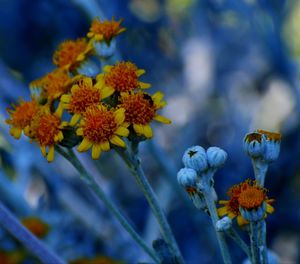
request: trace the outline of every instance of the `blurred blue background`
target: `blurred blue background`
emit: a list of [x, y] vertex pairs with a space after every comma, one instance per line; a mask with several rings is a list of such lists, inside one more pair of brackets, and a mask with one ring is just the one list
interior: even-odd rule
[[[54, 163], [48, 164], [41, 155], [38, 148], [24, 137], [19, 142], [10, 137], [4, 120], [8, 118], [6, 108], [21, 97], [30, 99], [28, 83], [54, 69], [52, 55], [58, 44], [65, 39], [86, 36], [92, 17], [124, 19], [123, 24], [128, 30], [117, 38], [117, 49], [123, 59], [133, 61], [138, 67], [147, 70], [143, 80], [152, 84], [152, 92], [162, 90], [168, 103], [161, 113], [173, 121], [170, 126], [153, 124], [155, 136], [152, 140], [141, 145], [141, 155], [145, 170], [163, 206], [168, 214], [168, 218], [187, 263], [221, 263], [219, 252], [209, 217], [204, 213], [194, 209], [176, 183], [176, 171], [182, 167], [181, 156], [185, 149], [191, 145], [218, 146], [226, 150], [229, 158], [224, 168], [220, 169], [215, 176], [215, 184], [220, 199], [227, 199], [226, 192], [231, 185], [253, 176], [251, 162], [242, 149], [242, 141], [245, 134], [257, 128], [281, 132], [283, 136], [280, 159], [270, 166], [266, 181], [270, 197], [275, 199], [275, 213], [267, 218], [269, 247], [278, 254], [283, 263], [300, 263], [300, 194], [300, 125], [299, 121], [300, 109], [299, 65], [300, 59], [300, 1], [268, 0], [125, 0], [0, 0], [0, 199], [19, 217], [37, 215], [52, 227], [44, 241], [67, 261], [86, 256], [104, 255], [129, 263], [150, 260], [96, 198], [87, 187], [82, 184], [75, 170], [57, 154]], [[125, 166], [112, 151], [100, 157], [99, 162], [92, 162], [88, 155], [81, 155], [83, 162], [101, 183], [104, 190], [119, 206], [149, 244], [160, 235], [158, 227], [145, 200]], [[16, 248], [16, 242], [0, 229], [0, 250], [10, 250]], [[229, 239], [230, 249], [236, 263], [241, 263], [245, 256]]]

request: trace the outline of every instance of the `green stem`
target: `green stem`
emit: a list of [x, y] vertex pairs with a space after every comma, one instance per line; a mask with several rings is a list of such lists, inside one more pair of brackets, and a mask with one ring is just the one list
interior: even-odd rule
[[239, 235], [236, 230], [233, 227], [226, 231], [226, 234], [232, 238], [236, 243], [245, 253], [248, 257], [250, 260], [251, 258], [250, 248], [249, 247]]
[[210, 189], [205, 188], [204, 187], [203, 192], [206, 202], [210, 215], [216, 234], [219, 245], [223, 259], [224, 263], [227, 264], [232, 264], [231, 259], [227, 245], [224, 234], [223, 233], [216, 230], [216, 224], [219, 219], [216, 208], [214, 200], [211, 194], [211, 193]]
[[[179, 250], [178, 246], [163, 210], [160, 206], [157, 198], [150, 184], [147, 179], [143, 170], [141, 166], [140, 161], [136, 154], [130, 153], [126, 150], [121, 150], [116, 148], [116, 150], [119, 155], [124, 161], [127, 165], [138, 184], [149, 204], [159, 224], [161, 233], [165, 241], [168, 245], [172, 253], [176, 258], [177, 262], [182, 264], [184, 261], [182, 256]], [[135, 153], [138, 151], [134, 151]]]
[[258, 222], [250, 221], [250, 232], [249, 237], [250, 235], [251, 248], [252, 260], [252, 264], [260, 264], [260, 256], [258, 240]]
[[141, 247], [155, 262], [155, 263], [159, 263], [160, 261], [156, 255], [147, 245], [144, 241], [134, 229], [132, 226], [125, 218], [119, 210], [107, 196], [97, 183], [93, 177], [88, 173], [74, 153], [71, 149], [67, 153], [61, 148], [57, 146], [56, 151], [69, 161], [78, 171], [82, 180], [84, 180], [87, 185], [92, 189], [105, 205], [112, 214], [116, 217], [119, 222], [132, 237]]

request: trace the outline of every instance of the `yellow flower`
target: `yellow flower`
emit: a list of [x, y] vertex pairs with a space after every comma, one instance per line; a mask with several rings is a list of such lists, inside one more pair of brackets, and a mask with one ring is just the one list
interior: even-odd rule
[[112, 38], [118, 35], [126, 30], [125, 28], [121, 27], [121, 23], [124, 21], [121, 19], [119, 21], [115, 21], [114, 18], [110, 21], [106, 20], [102, 21], [101, 22], [99, 18], [95, 18], [92, 22], [90, 29], [90, 30], [87, 35], [88, 37], [93, 39], [97, 41], [104, 41], [109, 42], [113, 39]]
[[44, 237], [48, 234], [49, 230], [49, 225], [47, 224], [37, 217], [26, 217], [21, 220], [22, 224], [32, 233], [39, 238], [43, 238]]
[[266, 213], [274, 213], [274, 208], [270, 205], [274, 200], [268, 198], [266, 194], [267, 190], [258, 186], [255, 181], [247, 180], [231, 187], [227, 194], [231, 198], [228, 200], [221, 200], [218, 202], [224, 206], [219, 208], [218, 209], [218, 215], [221, 217], [226, 215], [232, 219], [237, 217], [237, 222], [239, 226], [243, 225], [248, 224], [248, 221], [244, 219], [240, 212], [239, 208], [242, 207], [248, 210], [256, 209], [261, 206], [266, 201]]
[[97, 80], [102, 83], [105, 87], [109, 87], [115, 91], [120, 92], [126, 92], [131, 91], [137, 88], [144, 89], [149, 88], [150, 84], [138, 81], [138, 78], [146, 72], [142, 69], [138, 69], [135, 64], [131, 62], [127, 62], [121, 61], [123, 62], [119, 62], [112, 66], [108, 65], [104, 67], [104, 73], [98, 75]]
[[50, 112], [50, 109], [48, 105], [45, 105], [39, 112], [39, 113], [35, 115], [31, 123], [30, 128], [30, 137], [39, 144], [42, 154], [47, 157], [48, 162], [52, 162], [54, 159], [54, 152], [55, 152], [54, 148], [55, 144], [61, 142], [64, 138], [62, 130], [66, 125], [66, 123], [61, 121], [60, 116], [57, 111], [54, 114]]
[[89, 107], [83, 115], [83, 117], [80, 122], [79, 127], [76, 132], [78, 136], [84, 137], [77, 149], [80, 153], [88, 150], [92, 147], [92, 159], [98, 159], [102, 151], [110, 151], [110, 143], [122, 147], [126, 146], [124, 141], [119, 137], [122, 136], [127, 137], [129, 134], [129, 130], [124, 122], [125, 118], [125, 110], [121, 108], [117, 110], [107, 109], [107, 107], [102, 104], [97, 105], [99, 106], [93, 106]]
[[21, 101], [18, 106], [14, 106], [14, 109], [6, 109], [10, 116], [10, 119], [6, 120], [6, 123], [10, 125], [11, 126], [10, 130], [10, 134], [17, 139], [19, 139], [23, 130], [26, 133], [32, 120], [34, 116], [39, 110], [39, 106], [37, 102], [33, 100], [29, 102]]
[[125, 122], [133, 126], [134, 131], [139, 135], [143, 135], [147, 138], [151, 138], [153, 135], [153, 133], [149, 123], [153, 120], [155, 120], [166, 124], [170, 124], [172, 122], [170, 120], [164, 117], [157, 114], [157, 110], [165, 106], [166, 102], [162, 100], [164, 96], [162, 92], [157, 92], [151, 96], [149, 94], [141, 92], [136, 93], [121, 93], [120, 103], [120, 107], [125, 108]]
[[30, 88], [41, 88], [42, 90], [41, 97], [49, 100], [52, 101], [58, 98], [63, 94], [67, 93], [69, 90], [72, 83], [72, 79], [69, 75], [67, 71], [59, 69], [55, 69], [55, 70], [47, 74], [41, 78], [33, 81], [30, 85]]
[[92, 44], [88, 42], [85, 38], [79, 38], [81, 39], [73, 40], [67, 40], [61, 43], [58, 47], [53, 56], [53, 63], [58, 67], [65, 70], [72, 71], [76, 69], [80, 64], [83, 61], [92, 53], [93, 49], [93, 48]]
[[59, 107], [59, 110], [67, 109], [73, 115], [69, 125], [73, 126], [79, 121], [81, 114], [83, 114], [88, 107], [98, 105], [100, 101], [110, 96], [114, 91], [111, 87], [104, 87], [100, 82], [93, 84], [92, 78], [86, 77], [82, 77], [76, 84], [72, 86], [71, 90], [71, 94], [64, 94], [61, 98], [61, 103]]

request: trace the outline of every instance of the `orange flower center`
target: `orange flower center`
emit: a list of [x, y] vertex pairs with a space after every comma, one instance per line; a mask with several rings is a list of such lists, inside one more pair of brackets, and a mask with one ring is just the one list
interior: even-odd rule
[[238, 201], [241, 207], [246, 209], [249, 210], [255, 209], [261, 206], [264, 201], [266, 197], [264, 189], [259, 188], [261, 187], [255, 186], [249, 186], [247, 189], [242, 191], [239, 196]]
[[101, 34], [105, 40], [110, 41], [114, 36], [118, 34], [121, 28], [120, 27], [121, 20], [119, 21], [104, 21], [102, 22], [98, 20], [94, 20], [92, 23], [90, 30], [92, 32], [96, 34]]
[[55, 142], [55, 136], [59, 133], [60, 129], [59, 127], [61, 122], [59, 118], [57, 116], [50, 114], [46, 114], [39, 116], [35, 121], [34, 119], [35, 124], [32, 126], [34, 131], [33, 130], [33, 135], [34, 135], [41, 146], [50, 146], [54, 144]]
[[44, 78], [43, 83], [43, 87], [49, 97], [55, 99], [59, 97], [61, 95], [68, 92], [69, 88], [69, 86], [68, 86], [71, 81], [71, 79], [66, 72], [62, 71], [55, 71], [57, 72], [50, 73]]
[[281, 134], [279, 133], [272, 132], [264, 130], [257, 130], [259, 134], [260, 133], [266, 135], [267, 139], [276, 141], [280, 141], [281, 139]]
[[60, 44], [57, 50], [54, 54], [53, 59], [54, 64], [60, 68], [67, 65], [75, 66], [77, 62], [77, 58], [78, 56], [86, 51], [88, 44], [84, 38], [73, 41], [75, 40], [68, 40]]
[[11, 121], [10, 119], [8, 123], [9, 123], [23, 129], [24, 128], [29, 125], [35, 113], [36, 114], [37, 113], [39, 108], [37, 103], [34, 101], [30, 101], [32, 102], [25, 102], [16, 107], [15, 111], [9, 110], [8, 110], [11, 114]]
[[114, 134], [117, 128], [117, 124], [114, 116], [113, 111], [108, 110], [104, 108], [91, 107], [86, 110], [86, 111], [84, 115], [84, 125], [82, 126], [83, 130], [83, 135], [90, 141], [95, 143], [99, 143], [104, 142], [110, 139]]
[[136, 66], [132, 63], [130, 62], [119, 62], [111, 68], [109, 72], [104, 75], [104, 79], [107, 86], [109, 86], [113, 88], [117, 91], [122, 92], [130, 91], [138, 87], [139, 86], [137, 73], [135, 72], [138, 70]]
[[91, 106], [99, 103], [101, 99], [101, 92], [97, 89], [91, 86], [85, 85], [83, 81], [78, 84], [80, 89], [76, 89], [72, 94], [69, 106], [69, 111], [73, 113], [81, 113], [85, 112], [86, 109]]
[[120, 106], [126, 110], [125, 113], [125, 121], [134, 124], [146, 125], [147, 124], [153, 119], [156, 111], [156, 109], [153, 102], [151, 97], [148, 95], [143, 93], [140, 93], [136, 94], [131, 94], [122, 98], [122, 105]]

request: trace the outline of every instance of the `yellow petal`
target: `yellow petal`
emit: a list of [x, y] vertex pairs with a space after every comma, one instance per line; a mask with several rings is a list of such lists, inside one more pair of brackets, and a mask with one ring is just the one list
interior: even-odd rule
[[242, 226], [247, 224], [250, 223], [246, 220], [240, 215], [237, 217], [237, 222], [239, 226]]
[[108, 97], [113, 94], [115, 90], [113, 90], [115, 89], [109, 86], [104, 86], [101, 90], [101, 99], [104, 99]]
[[20, 128], [15, 127], [11, 127], [10, 132], [10, 133], [14, 138], [19, 139], [22, 133], [22, 129]]
[[78, 61], [83, 61], [85, 59], [85, 55], [86, 54], [82, 53], [78, 55], [76, 59]]
[[143, 128], [144, 134], [146, 138], [151, 138], [153, 136], [153, 132], [150, 126], [151, 125], [147, 125], [143, 126]]
[[105, 142], [100, 143], [101, 150], [104, 151], [109, 151], [110, 150], [110, 146], [109, 141], [105, 141]]
[[228, 213], [228, 217], [232, 219], [236, 216], [234, 213], [229, 211]]
[[83, 136], [83, 128], [79, 128], [76, 130], [76, 134], [79, 136]]
[[46, 151], [46, 147], [44, 146], [40, 146], [40, 148], [41, 152], [44, 157], [47, 155]]
[[80, 119], [80, 115], [78, 114], [74, 114], [71, 119], [70, 122], [70, 126], [72, 126], [76, 125], [76, 124], [79, 120]]
[[144, 135], [144, 130], [142, 125], [137, 124], [133, 124], [133, 127], [136, 133], [142, 135]]
[[115, 120], [118, 125], [122, 124], [124, 122], [125, 118], [125, 109], [121, 108], [120, 108], [114, 112]]
[[275, 211], [274, 207], [267, 203], [266, 208], [267, 213], [271, 214]]
[[153, 119], [159, 122], [166, 124], [171, 124], [172, 121], [165, 117], [159, 115], [155, 115]]
[[223, 206], [225, 207], [221, 207], [217, 209], [218, 215], [221, 217], [227, 214], [228, 212], [227, 207]]
[[87, 151], [87, 150], [91, 148], [92, 144], [92, 142], [91, 142], [87, 139], [85, 137], [77, 148], [78, 151], [81, 152]]
[[61, 118], [62, 115], [64, 110], [64, 104], [61, 102], [60, 102], [54, 114], [60, 118]]
[[59, 142], [63, 140], [64, 138], [63, 134], [60, 130], [58, 133], [54, 138], [55, 142]]
[[156, 92], [156, 93], [152, 95], [152, 98], [155, 103], [160, 103], [160, 102], [164, 96], [165, 95], [161, 92], [160, 91]]
[[100, 144], [95, 144], [97, 145], [93, 145], [92, 150], [92, 159], [98, 159], [101, 153], [101, 148]]
[[226, 200], [219, 200], [219, 202], [217, 203], [222, 204], [228, 204], [228, 201]]
[[47, 156], [47, 160], [48, 162], [52, 162], [54, 159], [54, 153], [55, 153], [54, 149], [54, 145], [53, 145], [49, 147]]
[[103, 69], [104, 72], [109, 72], [113, 66], [109, 65], [106, 65]]
[[122, 139], [115, 135], [116, 136], [113, 136], [110, 140], [111, 143], [121, 147], [126, 147], [126, 145], [124, 141]]
[[121, 127], [118, 128], [115, 132], [116, 135], [127, 137], [129, 134], [129, 130], [126, 128], [121, 126]]
[[151, 87], [151, 84], [142, 82], [139, 82], [139, 88], [142, 89], [146, 89]]
[[97, 75], [96, 78], [97, 82], [104, 82], [104, 78], [103, 80], [104, 75], [105, 74], [101, 73]]
[[82, 79], [84, 80], [83, 81], [85, 85], [89, 87], [93, 86], [92, 79], [87, 77]]
[[75, 91], [76, 93], [76, 90], [80, 89], [78, 85], [76, 84], [72, 86], [71, 91], [72, 95]]
[[138, 77], [144, 74], [145, 72], [145, 70], [141, 69], [140, 69], [136, 71], [136, 73]]
[[67, 94], [63, 94], [65, 95], [62, 95], [60, 101], [61, 99], [61, 102], [65, 103], [69, 103], [71, 99], [71, 95]]

